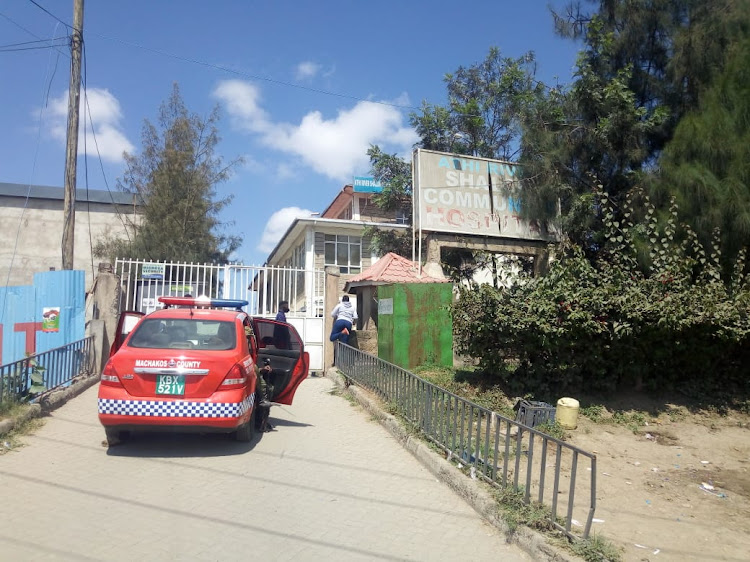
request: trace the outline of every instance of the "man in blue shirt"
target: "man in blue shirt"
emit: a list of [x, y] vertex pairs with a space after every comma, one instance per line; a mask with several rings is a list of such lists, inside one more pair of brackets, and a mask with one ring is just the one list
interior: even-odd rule
[[290, 311], [288, 301], [284, 300], [279, 302], [278, 311], [275, 320], [282, 322], [287, 322], [286, 313]]

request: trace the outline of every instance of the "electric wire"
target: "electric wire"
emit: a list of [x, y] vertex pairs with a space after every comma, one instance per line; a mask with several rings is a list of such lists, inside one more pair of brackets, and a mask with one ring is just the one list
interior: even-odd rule
[[[5, 14], [0, 12], [0, 16], [1, 16], [14, 25], [28, 34], [36, 38], [41, 41], [45, 41], [46, 40], [40, 37], [36, 34], [23, 26]], [[62, 51], [60, 51], [58, 47], [54, 47], [59, 54], [66, 54]]]
[[[106, 40], [116, 42], [167, 57], [231, 74], [254, 81], [264, 81], [272, 84], [289, 87], [329, 96], [376, 104], [404, 110], [423, 111], [425, 107], [369, 99], [359, 96], [311, 87], [238, 70], [201, 60], [183, 56], [163, 50], [145, 46], [134, 42], [90, 31], [89, 34]], [[532, 82], [550, 91], [558, 91], [560, 86], [550, 86], [542, 81], [531, 77]], [[481, 117], [481, 115], [473, 113], [462, 113], [458, 112], [455, 114], [464, 117]], [[426, 104], [434, 107], [440, 104]]]
[[[14, 262], [18, 251], [18, 246], [23, 219], [25, 212], [28, 207], [36, 166], [41, 139], [42, 123], [44, 111], [48, 104], [44, 103], [40, 107], [38, 120], [37, 135], [32, 163], [32, 168], [23, 207], [21, 211], [15, 236], [14, 243], [5, 283], [6, 290], [2, 292], [3, 297], [2, 306], [0, 309], [0, 325], [3, 324], [7, 301], [7, 294]], [[46, 94], [51, 86], [51, 81], [56, 73], [53, 71], [51, 78], [49, 72], [50, 61], [48, 58], [48, 63], [43, 84], [42, 99], [46, 99]], [[56, 34], [59, 24], [56, 23], [53, 35]], [[49, 78], [50, 86], [45, 85]]]
[[59, 46], [65, 46], [63, 45], [58, 45], [50, 44], [52, 45], [40, 46], [29, 47], [17, 48], [4, 48], [0, 47], [0, 53], [18, 52], [25, 51], [39, 50], [48, 49], [55, 49]]
[[11, 23], [27, 33], [37, 38], [38, 39], [44, 41], [40, 37], [23, 26], [5, 14], [0, 12], [0, 15]]
[[34, 41], [28, 41], [8, 44], [4, 45], [0, 45], [0, 49], [12, 47], [16, 47], [38, 43], [48, 43], [52, 41], [69, 40], [71, 36], [61, 36], [48, 40], [42, 39], [38, 39]]
[[103, 179], [105, 185], [116, 213], [122, 224], [129, 244], [132, 244], [127, 222], [123, 217], [115, 200], [107, 179], [98, 143], [87, 94], [87, 60], [86, 43], [82, 40], [83, 60], [83, 74], [84, 102], [86, 106], [86, 113], [90, 125]]
[[[422, 111], [425, 107], [369, 99], [354, 95], [321, 89], [276, 79], [269, 77], [242, 71], [173, 53], [163, 50], [145, 46], [134, 42], [90, 31], [88, 35], [119, 43], [163, 56], [232, 74], [244, 78], [257, 81], [264, 81], [272, 84], [289, 87], [325, 95], [362, 102], [366, 102], [405, 110]], [[72, 29], [72, 27], [55, 16], [33, 0], [28, 0], [63, 24]], [[560, 89], [555, 86], [550, 86], [539, 80], [533, 79], [534, 83], [538, 84], [550, 91]], [[459, 115], [469, 117], [478, 117], [479, 115], [468, 113], [459, 113]], [[26, 32], [34, 34], [22, 27]]]
[[294, 83], [254, 74], [238, 70], [196, 59], [179, 55], [162, 50], [144, 46], [133, 42], [97, 33], [90, 32], [89, 35], [93, 35], [103, 39], [120, 43], [164, 56], [206, 67], [232, 74], [255, 81], [263, 81], [274, 84], [309, 91], [315, 93], [353, 100], [360, 101], [402, 109], [419, 110], [419, 107], [383, 101], [370, 100], [362, 97], [343, 93], [335, 92]]
[[[85, 179], [86, 201], [86, 211], [88, 226], [89, 252], [91, 263], [91, 267], [92, 281], [97, 276], [94, 268], [92, 231], [91, 224], [91, 202], [89, 190], [88, 159], [87, 134], [86, 115], [84, 112], [83, 142], [84, 154], [84, 171]], [[84, 97], [84, 101], [86, 101], [86, 84], [85, 77], [83, 81]], [[84, 56], [83, 60], [85, 70], [86, 62]], [[86, 108], [88, 111], [88, 103], [86, 103]], [[84, 69], [84, 78], [85, 76], [85, 71]]]
[[56, 21], [70, 29], [73, 29], [73, 27], [53, 14], [37, 2], [34, 0], [29, 0], [31, 3], [50, 16], [56, 20]]
[[55, 64], [52, 75], [48, 83], [48, 87], [47, 92], [45, 98], [45, 107], [49, 105], [49, 96], [50, 98], [52, 84], [58, 68], [60, 57], [60, 51], [56, 49], [57, 53], [57, 56], [55, 60]]

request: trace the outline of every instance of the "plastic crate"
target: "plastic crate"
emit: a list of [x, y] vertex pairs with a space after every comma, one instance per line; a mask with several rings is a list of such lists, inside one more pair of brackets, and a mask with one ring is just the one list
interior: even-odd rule
[[527, 426], [532, 427], [546, 423], [555, 423], [556, 407], [545, 402], [535, 401], [519, 400], [514, 407], [516, 411], [516, 421]]

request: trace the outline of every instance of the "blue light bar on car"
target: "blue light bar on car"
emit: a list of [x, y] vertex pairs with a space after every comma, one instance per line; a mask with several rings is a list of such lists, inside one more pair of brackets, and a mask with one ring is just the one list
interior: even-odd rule
[[168, 307], [173, 306], [200, 307], [241, 309], [243, 307], [248, 305], [248, 301], [236, 299], [212, 299], [208, 297], [159, 297], [158, 301], [164, 304]]

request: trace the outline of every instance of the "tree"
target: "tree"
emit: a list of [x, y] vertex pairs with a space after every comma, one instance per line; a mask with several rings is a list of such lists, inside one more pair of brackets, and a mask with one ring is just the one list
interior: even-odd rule
[[652, 157], [650, 139], [659, 136], [668, 115], [660, 104], [646, 106], [638, 102], [638, 95], [629, 85], [635, 71], [632, 62], [618, 69], [613, 62], [616, 54], [616, 38], [596, 15], [586, 28], [586, 49], [579, 54], [574, 83], [570, 89], [552, 89], [530, 106], [525, 116], [521, 158], [524, 188], [521, 194], [523, 213], [530, 219], [553, 220], [557, 212], [556, 202], [560, 201], [561, 229], [590, 256], [597, 253], [602, 243], [601, 212], [595, 207], [592, 192], [593, 186], [600, 181], [616, 206], [622, 203], [632, 187], [638, 183], [644, 168]]
[[444, 79], [448, 96], [447, 107], [423, 103], [421, 114], [411, 114], [411, 122], [421, 138], [420, 148], [512, 161], [517, 156], [521, 132], [520, 117], [524, 109], [545, 87], [535, 79], [536, 66], [534, 52], [529, 52], [518, 58], [503, 57], [498, 47], [491, 47], [484, 61], [468, 67], [461, 66], [453, 73], [447, 74]]
[[[499, 48], [491, 47], [484, 61], [467, 67], [460, 66], [454, 73], [447, 74], [444, 79], [449, 100], [446, 106], [423, 103], [421, 113], [412, 113], [409, 120], [421, 138], [417, 146], [426, 149], [508, 160], [515, 157], [519, 148], [521, 129], [520, 117], [525, 107], [536, 99], [544, 88], [535, 78], [535, 56], [531, 51], [516, 59], [501, 56]], [[374, 146], [368, 151], [372, 173], [384, 186], [383, 192], [374, 198], [375, 203], [385, 210], [407, 209], [411, 212], [412, 182], [411, 164], [397, 156], [383, 153], [379, 147]], [[372, 229], [370, 233], [375, 249], [381, 252], [391, 251], [411, 257], [411, 235], [396, 235]], [[453, 255], [450, 260], [457, 271], [466, 264], [484, 256], [473, 255]], [[449, 250], [455, 254], [461, 254], [459, 250]]]
[[563, 36], [583, 40], [584, 48], [579, 56], [575, 83], [565, 92], [552, 91], [530, 109], [525, 117], [521, 160], [528, 187], [523, 194], [523, 208], [529, 218], [552, 220], [557, 199], [561, 201], [563, 230], [592, 257], [602, 245], [602, 217], [591, 196], [593, 183], [601, 182], [613, 202], [617, 213], [630, 189], [651, 177], [661, 153], [683, 115], [695, 107], [700, 93], [723, 66], [726, 48], [746, 26], [746, 0], [592, 0], [587, 3], [598, 4], [598, 12], [591, 14], [583, 12], [580, 2], [569, 5], [565, 16], [554, 14], [557, 31]]
[[[412, 197], [411, 163], [406, 161], [397, 155], [384, 153], [379, 146], [374, 145], [369, 148], [367, 153], [370, 159], [371, 173], [383, 186], [383, 190], [373, 196], [373, 202], [381, 209], [387, 211], [403, 210], [408, 216], [408, 222], [411, 223]], [[383, 230], [376, 227], [368, 227], [365, 231], [365, 236], [370, 236], [372, 248], [380, 255], [392, 252], [411, 259], [412, 255], [412, 233], [399, 233], [389, 230]]]
[[678, 202], [681, 218], [695, 229], [707, 247], [716, 230], [720, 231], [722, 256], [725, 276], [730, 272], [741, 249], [750, 247], [750, 120], [750, 37], [743, 42], [734, 45], [724, 70], [709, 90], [702, 96], [698, 109], [682, 119], [661, 160], [661, 176], [654, 191], [662, 197], [674, 195]]
[[146, 119], [142, 131], [142, 149], [139, 155], [125, 154], [126, 170], [123, 177], [117, 180], [118, 188], [139, 197], [143, 202], [143, 211], [138, 224], [131, 225], [133, 234], [129, 240], [106, 237], [97, 243], [94, 252], [98, 257], [123, 257], [170, 261], [226, 263], [231, 253], [240, 246], [241, 236], [222, 234], [222, 228], [228, 225], [219, 221], [218, 214], [231, 201], [231, 197], [216, 199], [216, 185], [226, 180], [240, 160], [234, 160], [225, 166], [221, 157], [214, 154], [220, 139], [217, 126], [219, 119], [218, 106], [205, 118], [189, 112], [180, 94], [179, 86], [175, 83], [171, 95], [159, 108], [158, 128]]
[[[747, 31], [749, 5], [747, 0], [587, 0], [568, 3], [563, 15], [553, 12], [556, 31], [563, 37], [582, 39], [587, 47], [591, 44], [592, 24], [599, 27], [599, 34], [611, 35], [613, 41], [610, 57], [601, 60], [596, 72], [602, 76], [613, 76], [630, 64], [632, 70], [627, 86], [634, 92], [638, 106], [655, 107], [660, 104], [669, 106], [672, 111], [671, 130], [684, 113], [697, 107], [700, 92], [704, 90], [722, 68], [727, 47]], [[654, 147], [657, 151], [671, 136], [668, 127], [663, 138], [654, 137]], [[598, 5], [596, 13], [588, 13], [581, 8], [583, 3]]]

